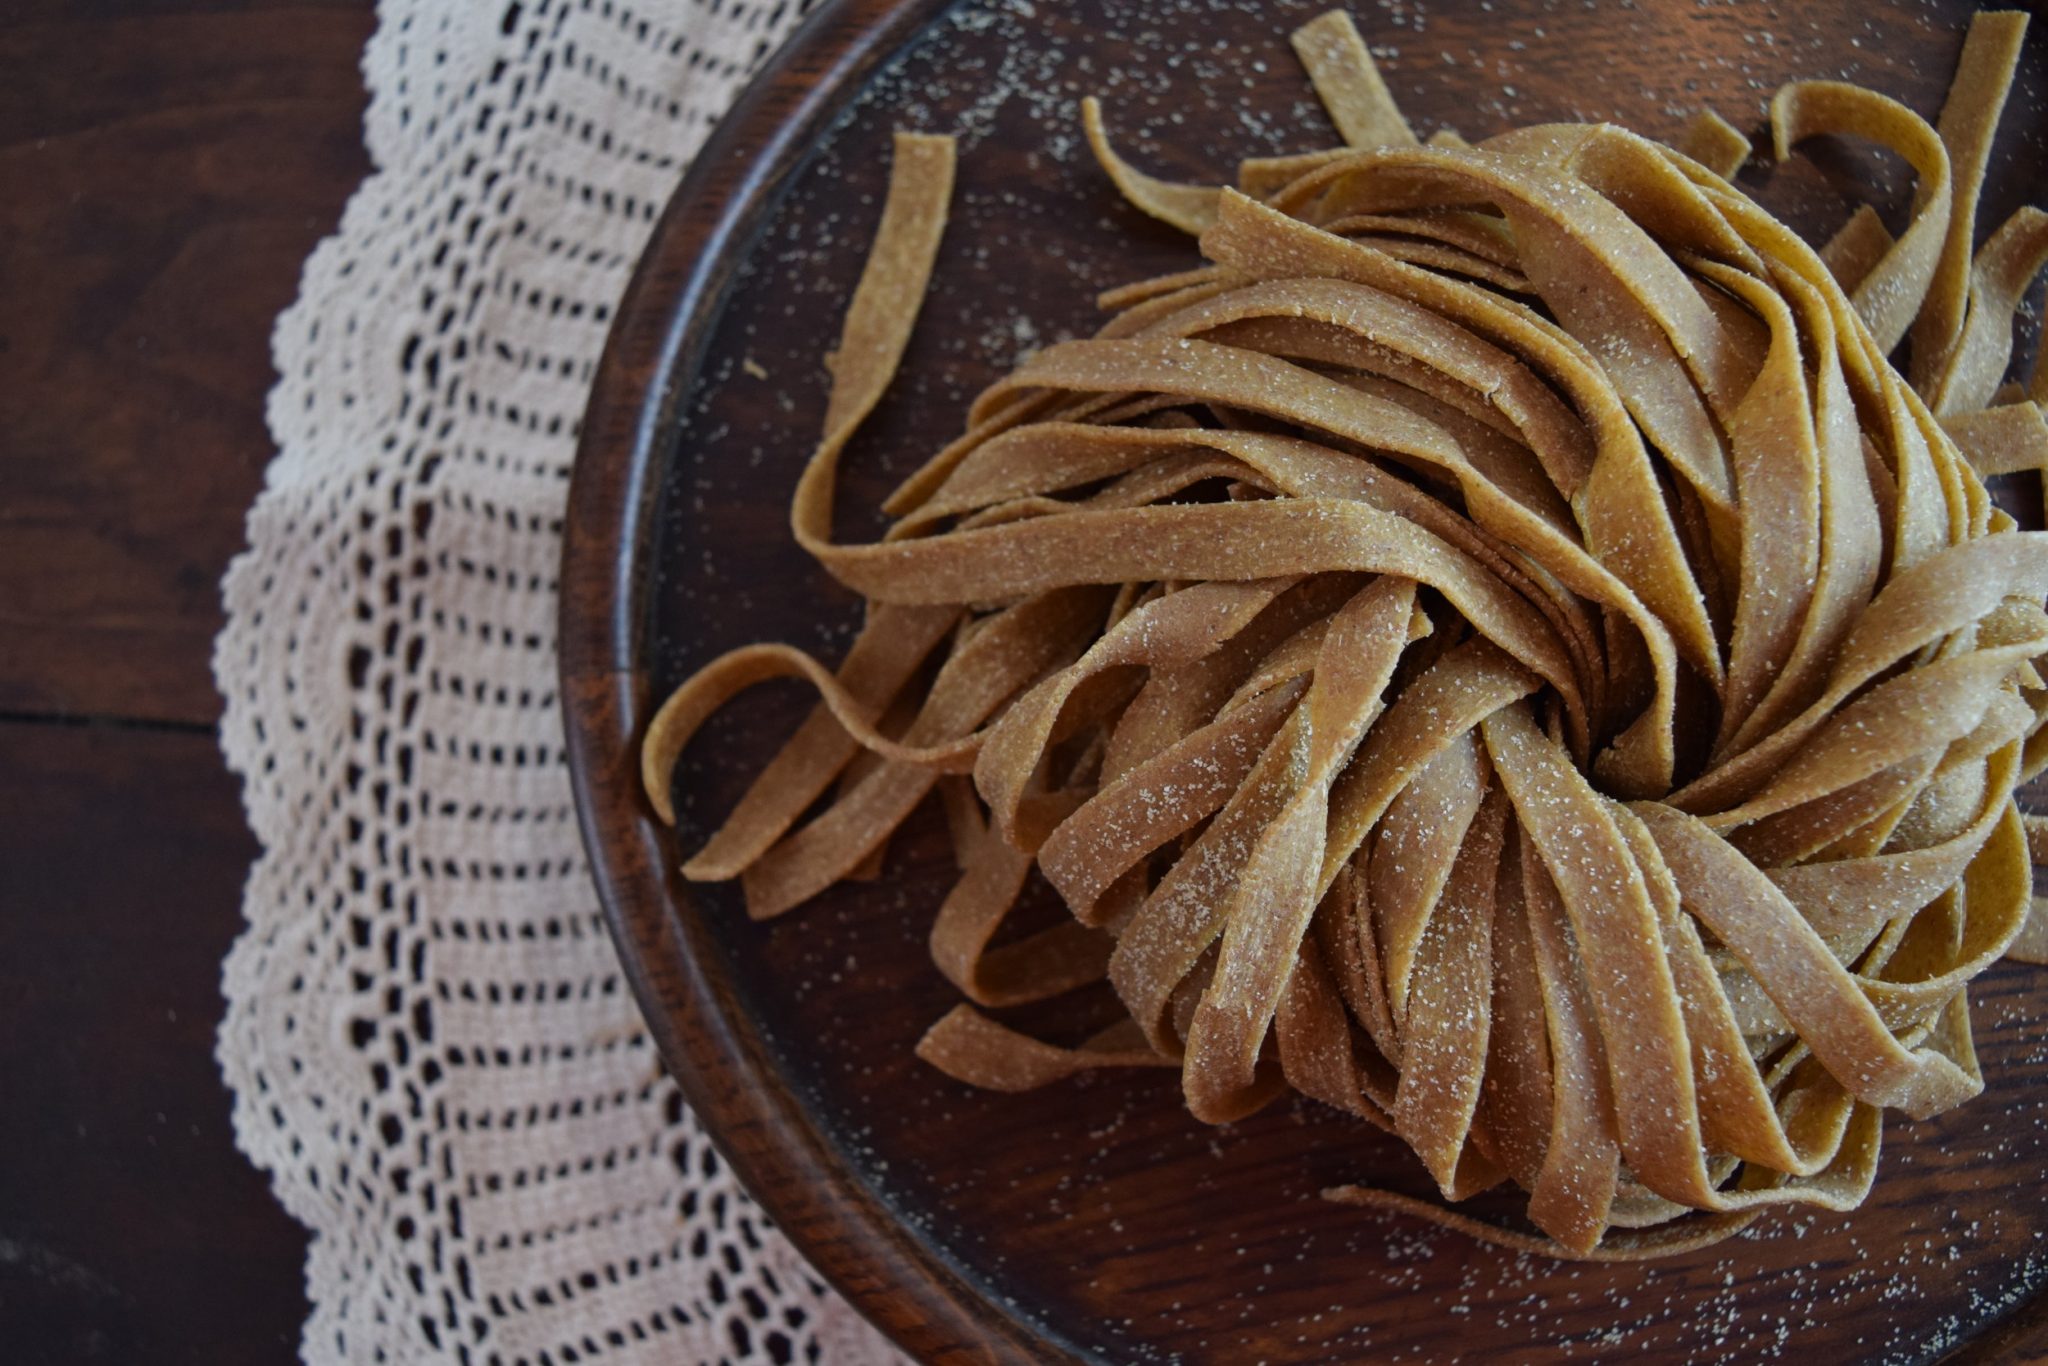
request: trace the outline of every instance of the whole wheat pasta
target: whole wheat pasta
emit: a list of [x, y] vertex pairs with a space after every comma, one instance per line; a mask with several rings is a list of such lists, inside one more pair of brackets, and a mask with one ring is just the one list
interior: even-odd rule
[[[834, 356], [826, 430], [793, 499], [797, 542], [870, 604], [865, 628], [836, 672], [785, 646], [750, 646], [705, 665], [651, 719], [642, 754], [647, 797], [664, 820], [688, 739], [735, 692], [767, 677], [805, 677], [823, 700], [684, 872], [741, 881], [753, 916], [779, 915], [841, 878], [871, 875], [891, 832], [936, 791], [962, 868], [930, 934], [934, 961], [965, 997], [917, 1046], [933, 1066], [986, 1088], [1031, 1089], [1101, 1066], [1175, 1067], [1194, 1115], [1227, 1122], [1295, 1089], [1401, 1137], [1452, 1202], [1506, 1181], [1528, 1191], [1529, 1234], [1365, 1186], [1328, 1192], [1560, 1256], [1639, 1259], [1711, 1243], [1778, 1203], [1852, 1209], [1875, 1179], [1882, 1110], [1936, 1115], [1980, 1091], [1966, 989], [2000, 956], [2048, 951], [2048, 916], [2030, 894], [2030, 854], [2048, 840], [2012, 793], [2048, 760], [2048, 542], [1991, 505], [1982, 478], [2048, 466], [2048, 425], [2025, 389], [2001, 387], [2018, 299], [2048, 260], [2048, 217], [2024, 209], [1971, 257], [1977, 196], [2025, 18], [1979, 15], [1938, 128], [1885, 96], [1832, 81], [1788, 85], [1771, 105], [1779, 154], [1820, 133], [1873, 139], [1902, 154], [1920, 177], [1910, 226], [1895, 240], [1866, 212], [1816, 251], [1732, 185], [1747, 138], [1704, 114], [1675, 150], [1603, 124], [1415, 141], [1347, 17], [1324, 15], [1294, 40], [1346, 146], [1241, 165], [1236, 189], [1164, 183], [1118, 159], [1093, 100], [1086, 133], [1114, 183], [1145, 211], [1198, 235], [1207, 266], [1109, 292], [1100, 335], [1047, 348], [977, 399], [967, 429], [889, 500], [894, 527], [873, 545], [831, 539], [837, 458], [894, 373], [940, 243], [953, 174], [949, 140], [899, 134], [883, 220]], [[1023, 1036], [982, 1011], [1078, 990], [1115, 993], [1126, 1018], [1072, 1048]], [[1020, 939], [1001, 932], [1034, 867], [1066, 899], [1072, 919]], [[1910, 383], [1890, 353], [1911, 337]]]

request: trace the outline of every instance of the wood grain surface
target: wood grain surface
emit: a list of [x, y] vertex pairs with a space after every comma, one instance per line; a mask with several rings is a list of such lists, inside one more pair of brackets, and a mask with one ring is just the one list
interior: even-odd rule
[[256, 850], [212, 734], [219, 708], [207, 661], [220, 618], [218, 584], [272, 449], [263, 421], [272, 319], [295, 294], [300, 266], [362, 176], [360, 52], [375, 18], [368, 0], [297, 4], [238, 0], [17, 0], [0, 7], [0, 631], [0, 1314], [0, 1361], [31, 1366], [83, 1363], [284, 1363], [297, 1357], [306, 1239], [230, 1141], [229, 1101], [212, 1058], [222, 956], [241, 923], [240, 890]]
[[300, 265], [367, 168], [360, 135], [363, 94], [356, 65], [372, 21], [368, 3], [11, 5], [0, 10], [0, 334], [0, 428], [7, 440], [0, 466], [0, 614], [8, 633], [0, 711], [122, 717], [210, 725], [219, 710], [207, 662], [220, 619], [219, 572], [242, 543], [242, 520], [272, 449], [263, 421], [271, 322], [296, 293]]
[[[827, 348], [878, 213], [890, 129], [901, 125], [962, 134], [960, 186], [937, 277], [897, 387], [850, 453], [840, 481], [842, 536], [872, 535], [879, 495], [959, 428], [965, 400], [1033, 345], [1092, 330], [1095, 289], [1194, 262], [1191, 244], [1119, 203], [1078, 144], [1075, 98], [1098, 91], [1130, 157], [1168, 175], [1214, 178], [1243, 154], [1311, 148], [1329, 137], [1283, 37], [1321, 4], [942, 4], [935, 0], [839, 0], [748, 95], [668, 211], [622, 311], [586, 423], [571, 504], [562, 618], [564, 690], [585, 832], [630, 970], [672, 1066], [743, 1177], [823, 1272], [925, 1361], [1754, 1360], [1802, 1354], [1820, 1361], [2034, 1360], [2048, 1353], [2041, 1289], [2048, 1278], [2047, 1027], [2040, 970], [2002, 965], [1972, 992], [1991, 1087], [1973, 1105], [1926, 1125], [1893, 1118], [1879, 1187], [1856, 1216], [1782, 1216], [1729, 1243], [1648, 1267], [1567, 1267], [1317, 1201], [1318, 1188], [1356, 1179], [1421, 1193], [1427, 1178], [1398, 1145], [1305, 1101], [1211, 1130], [1184, 1115], [1171, 1077], [1099, 1076], [1025, 1097], [973, 1093], [913, 1061], [909, 1046], [954, 998], [925, 955], [924, 934], [952, 873], [941, 823], [927, 811], [897, 839], [880, 882], [843, 886], [771, 925], [748, 924], [730, 887], [686, 888], [671, 873], [677, 846], [638, 800], [631, 746], [653, 699], [719, 650], [754, 639], [787, 639], [836, 656], [859, 606], [789, 543], [785, 502], [823, 411]], [[1547, 118], [1609, 118], [1662, 135], [1705, 104], [1752, 130], [1783, 79], [1842, 75], [1937, 111], [1972, 6], [1965, 3], [1437, 3], [1360, 7], [1391, 87], [1422, 133], [1447, 124], [1472, 137]], [[690, 751], [683, 845], [700, 838], [809, 704], [793, 687], [746, 697]], [[1836, 147], [1744, 184], [1809, 231], [1844, 217], [1850, 187], [1875, 184], [1897, 223], [1905, 187], [1896, 167], [1868, 149]], [[1982, 222], [2048, 196], [2042, 161], [2048, 34], [2035, 32], [1993, 166]], [[1088, 1026], [1064, 1000], [1016, 1013], [1023, 1024], [1078, 1038]]]

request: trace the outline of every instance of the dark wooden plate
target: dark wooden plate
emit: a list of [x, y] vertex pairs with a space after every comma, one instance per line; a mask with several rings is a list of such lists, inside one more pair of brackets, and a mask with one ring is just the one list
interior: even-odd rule
[[[2040, 971], [2004, 965], [1973, 992], [1988, 1093], [1927, 1125], [1896, 1120], [1877, 1190], [1856, 1216], [1781, 1216], [1724, 1245], [1653, 1266], [1579, 1267], [1505, 1253], [1413, 1223], [1319, 1203], [1319, 1187], [1361, 1179], [1421, 1193], [1420, 1165], [1391, 1142], [1305, 1102], [1212, 1130], [1185, 1115], [1171, 1077], [1099, 1077], [1026, 1097], [972, 1093], [913, 1061], [910, 1045], [954, 998], [925, 956], [924, 936], [951, 870], [940, 822], [924, 812], [895, 844], [881, 881], [842, 886], [786, 919], [750, 925], [729, 887], [685, 887], [671, 872], [678, 847], [640, 800], [633, 750], [653, 700], [713, 653], [753, 639], [787, 639], [837, 655], [859, 607], [790, 543], [785, 504], [817, 429], [827, 384], [822, 366], [879, 210], [889, 130], [899, 125], [962, 133], [960, 187], [936, 282], [896, 389], [851, 453], [841, 489], [842, 535], [872, 535], [880, 493], [960, 426], [965, 400], [1032, 344], [1092, 329], [1095, 289], [1194, 262], [1191, 244], [1125, 207], [1089, 161], [1075, 122], [1078, 95], [1100, 92], [1131, 156], [1171, 173], [1215, 176], [1245, 153], [1308, 149], [1329, 136], [1284, 37], [1327, 0], [945, 4], [938, 0], [843, 0], [820, 11], [728, 117], [665, 212], [617, 317], [584, 427], [568, 517], [560, 641], [570, 760], [593, 870], [634, 987], [670, 1066], [738, 1174], [820, 1271], [909, 1350], [928, 1361], [1588, 1360], [1646, 1353], [1665, 1360], [2021, 1360], [2048, 1353], [2047, 1032]], [[1471, 137], [1553, 118], [1608, 118], [1666, 135], [1703, 104], [1754, 127], [1770, 91], [1787, 78], [1847, 75], [1936, 112], [1972, 5], [1838, 0], [1713, 5], [1685, 0], [1375, 0], [1359, 16], [1398, 98], [1422, 131], [1449, 123]], [[691, 751], [684, 842], [696, 840], [809, 703], [794, 687], [744, 698]], [[2035, 35], [1993, 167], [1983, 223], [2045, 196], [2040, 144], [2048, 49]], [[1745, 180], [1809, 229], [1843, 215], [1842, 188], [1876, 178], [1902, 206], [1897, 169], [1864, 148]]]

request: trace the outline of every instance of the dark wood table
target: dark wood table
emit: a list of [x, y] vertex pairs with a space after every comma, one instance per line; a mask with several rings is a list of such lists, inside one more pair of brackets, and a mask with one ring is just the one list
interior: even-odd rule
[[229, 1099], [213, 1060], [221, 957], [241, 925], [240, 890], [256, 850], [217, 748], [209, 650], [221, 618], [218, 585], [273, 447], [263, 421], [272, 319], [295, 295], [301, 264], [365, 173], [359, 57], [374, 20], [367, 0], [9, 0], [0, 6], [0, 1356], [11, 1363], [237, 1363], [293, 1360], [303, 1319], [306, 1238], [230, 1140]]

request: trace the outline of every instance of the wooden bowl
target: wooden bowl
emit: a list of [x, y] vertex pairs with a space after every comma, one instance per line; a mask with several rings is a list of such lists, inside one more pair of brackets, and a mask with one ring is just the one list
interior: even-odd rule
[[[1308, 149], [1330, 138], [1284, 40], [1322, 1], [946, 5], [937, 0], [842, 0], [824, 5], [728, 115], [662, 217], [617, 316], [583, 429], [566, 530], [559, 646], [570, 761], [591, 865], [633, 988], [688, 1099], [748, 1187], [819, 1271], [912, 1353], [929, 1362], [1430, 1360], [1463, 1355], [1577, 1361], [1624, 1354], [1703, 1362], [1802, 1353], [1816, 1360], [2020, 1360], [2048, 1354], [2048, 1119], [2036, 1091], [2048, 1074], [2041, 971], [2006, 964], [1973, 990], [1988, 1093], [1941, 1121], [1894, 1120], [1877, 1190], [1856, 1215], [1782, 1214], [1730, 1243], [1654, 1265], [1576, 1266], [1507, 1253], [1421, 1225], [1319, 1202], [1319, 1188], [1356, 1179], [1423, 1193], [1420, 1164], [1393, 1142], [1305, 1101], [1211, 1130], [1184, 1113], [1172, 1075], [1099, 1076], [1024, 1097], [968, 1091], [912, 1059], [912, 1043], [954, 1000], [923, 945], [952, 868], [940, 822], [927, 810], [895, 842], [879, 882], [846, 884], [777, 922], [748, 923], [731, 887], [685, 886], [673, 873], [679, 846], [641, 800], [634, 751], [652, 702], [715, 652], [755, 639], [791, 640], [837, 657], [859, 608], [791, 543], [786, 502], [819, 426], [830, 346], [878, 214], [893, 126], [962, 133], [960, 186], [936, 281], [896, 388], [851, 452], [841, 482], [842, 535], [873, 535], [880, 494], [960, 427], [966, 400], [1033, 344], [1092, 330], [1097, 288], [1195, 262], [1191, 243], [1124, 206], [1087, 157], [1074, 114], [1078, 94], [1100, 92], [1128, 155], [1168, 174], [1217, 177], [1245, 153]], [[1397, 97], [1422, 132], [1448, 124], [1473, 137], [1544, 119], [1607, 118], [1665, 136], [1702, 105], [1756, 128], [1769, 92], [1787, 78], [1845, 75], [1937, 112], [1971, 7], [1968, 3], [1583, 4], [1578, 0], [1382, 0], [1359, 15]], [[810, 703], [795, 687], [745, 697], [690, 752], [683, 847], [693, 844]], [[1897, 170], [1870, 150], [1844, 147], [1746, 182], [1803, 227], [1824, 231], [1846, 211], [1841, 189], [1876, 179], [1902, 204]], [[2039, 142], [2048, 53], [2035, 35], [1993, 165], [1981, 225], [2045, 196]], [[1022, 1019], [1056, 1025], [1060, 1004]]]

